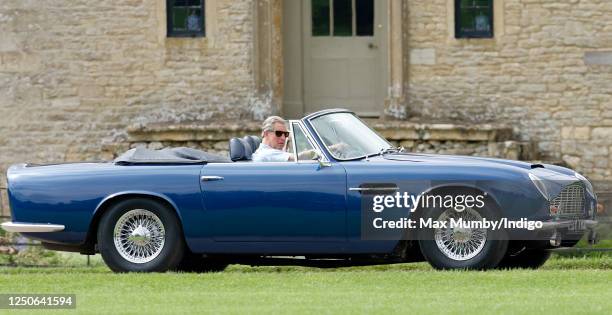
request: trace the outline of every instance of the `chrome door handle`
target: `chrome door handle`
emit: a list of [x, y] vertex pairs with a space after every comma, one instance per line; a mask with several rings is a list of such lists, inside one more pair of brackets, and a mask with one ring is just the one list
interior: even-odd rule
[[400, 190], [397, 184], [391, 183], [363, 183], [357, 187], [353, 187], [349, 188], [349, 191], [355, 191], [363, 195], [371, 195], [380, 194], [387, 195]]
[[224, 178], [220, 176], [201, 176], [201, 181], [214, 181], [223, 180]]
[[399, 190], [399, 187], [352, 187], [348, 189], [351, 191], [388, 191], [392, 190], [397, 191]]

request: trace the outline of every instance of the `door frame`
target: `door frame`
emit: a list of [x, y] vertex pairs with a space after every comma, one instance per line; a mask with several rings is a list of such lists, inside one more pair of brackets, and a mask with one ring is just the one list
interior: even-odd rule
[[[302, 115], [292, 115], [291, 110], [284, 106], [286, 78], [284, 64], [287, 56], [284, 52], [283, 45], [288, 36], [284, 31], [283, 21], [286, 16], [284, 9], [291, 0], [255, 0], [253, 4], [254, 23], [253, 50], [253, 73], [256, 90], [256, 98], [263, 109], [268, 108], [267, 113], [275, 113], [295, 118]], [[386, 61], [382, 69], [387, 81], [384, 104], [381, 110], [381, 117], [388, 117], [400, 119], [406, 118], [407, 73], [404, 60], [408, 53], [407, 39], [404, 35], [403, 29], [407, 21], [407, 4], [402, 0], [382, 0], [387, 2], [386, 22], [387, 26], [385, 57]], [[304, 24], [300, 21], [300, 25]]]
[[[372, 0], [374, 3], [374, 20], [375, 22], [373, 26], [374, 32], [383, 32], [376, 36], [375, 44], [377, 45], [378, 63], [377, 67], [380, 71], [378, 78], [374, 78], [374, 84], [379, 86], [376, 92], [376, 104], [364, 111], [354, 110], [361, 117], [378, 118], [383, 114], [388, 82], [388, 60], [388, 31], [389, 27], [388, 16], [388, 0]], [[301, 83], [302, 96], [301, 101], [302, 115], [308, 114], [307, 106], [306, 102], [307, 98], [306, 90], [307, 80], [307, 69], [313, 65], [307, 52], [309, 51], [305, 45], [310, 41], [314, 41], [335, 39], [340, 42], [348, 39], [365, 40], [365, 37], [353, 36], [346, 37], [332, 35], [328, 36], [307, 38], [307, 34], [311, 33], [312, 25], [312, 20], [307, 18], [312, 15], [310, 0], [298, 1], [301, 3], [300, 14], [302, 18], [302, 22], [300, 30], [301, 54]], [[296, 71], [284, 71], [293, 75]], [[333, 23], [333, 19], [330, 14], [330, 23]], [[285, 53], [284, 58], [289, 57]], [[352, 0], [353, 5], [356, 0]], [[357, 27], [354, 23], [352, 27]], [[287, 68], [287, 63], [284, 64]]]

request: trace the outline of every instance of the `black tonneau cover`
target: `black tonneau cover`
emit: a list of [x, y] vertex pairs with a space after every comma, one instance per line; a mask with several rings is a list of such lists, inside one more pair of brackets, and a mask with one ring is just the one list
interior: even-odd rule
[[158, 150], [153, 150], [142, 147], [138, 147], [129, 150], [118, 157], [114, 161], [115, 164], [124, 165], [151, 164], [194, 164], [217, 163], [231, 163], [230, 159], [222, 156], [195, 149], [185, 147], [169, 148]]

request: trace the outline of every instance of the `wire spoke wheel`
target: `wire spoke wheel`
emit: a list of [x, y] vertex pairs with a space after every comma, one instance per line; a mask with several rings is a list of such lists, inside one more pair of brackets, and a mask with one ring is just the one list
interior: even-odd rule
[[435, 229], [434, 234], [435, 243], [440, 251], [448, 258], [458, 261], [465, 261], [473, 258], [481, 252], [487, 241], [487, 231], [485, 228], [451, 227], [451, 218], [456, 222], [461, 218], [464, 224], [469, 224], [470, 221], [482, 221], [482, 217], [475, 209], [468, 208], [463, 211], [459, 212], [453, 209], [447, 209], [438, 216], [438, 221], [447, 222], [447, 227]]
[[120, 217], [115, 224], [113, 236], [114, 245], [119, 254], [126, 260], [132, 263], [143, 264], [154, 260], [161, 252], [164, 247], [166, 232], [163, 224], [159, 217], [151, 211], [144, 209], [134, 209], [127, 212]]

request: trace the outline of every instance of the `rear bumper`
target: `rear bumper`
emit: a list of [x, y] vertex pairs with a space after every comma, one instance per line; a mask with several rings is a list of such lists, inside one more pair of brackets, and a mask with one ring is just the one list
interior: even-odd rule
[[31, 223], [7, 222], [5, 222], [0, 225], [4, 230], [9, 232], [26, 233], [38, 233], [59, 232], [65, 229], [64, 225], [51, 224]]

